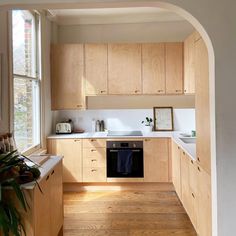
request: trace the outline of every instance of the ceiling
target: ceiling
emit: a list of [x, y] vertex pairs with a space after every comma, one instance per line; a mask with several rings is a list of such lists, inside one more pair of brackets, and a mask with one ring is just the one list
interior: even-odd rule
[[62, 9], [58, 10], [50, 9], [48, 10], [51, 16], [51, 19], [55, 21], [60, 25], [77, 25], [98, 24], [110, 24], [133, 23], [137, 23], [160, 22], [168, 22], [185, 21], [184, 19], [175, 13], [165, 10], [159, 8], [143, 7], [135, 7], [137, 8], [132, 7], [132, 8], [109, 8], [103, 9]]

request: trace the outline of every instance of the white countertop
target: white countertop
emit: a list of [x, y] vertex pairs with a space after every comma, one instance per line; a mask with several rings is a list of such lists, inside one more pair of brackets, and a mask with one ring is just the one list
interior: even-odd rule
[[129, 139], [133, 138], [137, 139], [154, 138], [171, 138], [189, 155], [191, 159], [196, 160], [196, 144], [184, 143], [181, 139], [180, 141], [181, 133], [181, 132], [174, 131], [166, 132], [160, 132], [156, 131], [156, 132], [143, 133], [143, 136], [108, 136], [108, 132], [88, 132], [82, 133], [62, 134], [53, 134], [47, 137], [49, 139], [85, 139], [94, 138], [115, 139]]

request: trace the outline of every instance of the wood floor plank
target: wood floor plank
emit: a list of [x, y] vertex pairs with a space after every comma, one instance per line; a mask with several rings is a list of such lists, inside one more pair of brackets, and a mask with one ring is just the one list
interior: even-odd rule
[[89, 192], [82, 192], [80, 193], [72, 192], [64, 194], [64, 236], [101, 236], [133, 236], [150, 235], [165, 236], [169, 235], [178, 236], [196, 236], [196, 233], [186, 213], [175, 192], [171, 191], [137, 191], [126, 190], [124, 191], [111, 191]]

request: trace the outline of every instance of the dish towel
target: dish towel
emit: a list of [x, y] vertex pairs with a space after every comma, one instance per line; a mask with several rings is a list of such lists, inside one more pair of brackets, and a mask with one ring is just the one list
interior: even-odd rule
[[128, 150], [123, 149], [125, 150], [118, 150], [117, 163], [117, 172], [119, 173], [126, 174], [130, 174], [132, 171], [132, 150], [126, 149]]

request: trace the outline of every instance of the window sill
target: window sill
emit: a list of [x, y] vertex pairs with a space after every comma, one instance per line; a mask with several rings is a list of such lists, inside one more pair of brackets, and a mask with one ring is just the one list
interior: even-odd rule
[[36, 147], [32, 148], [22, 153], [23, 155], [28, 156], [35, 155], [39, 155], [46, 154], [47, 150], [39, 147]]

